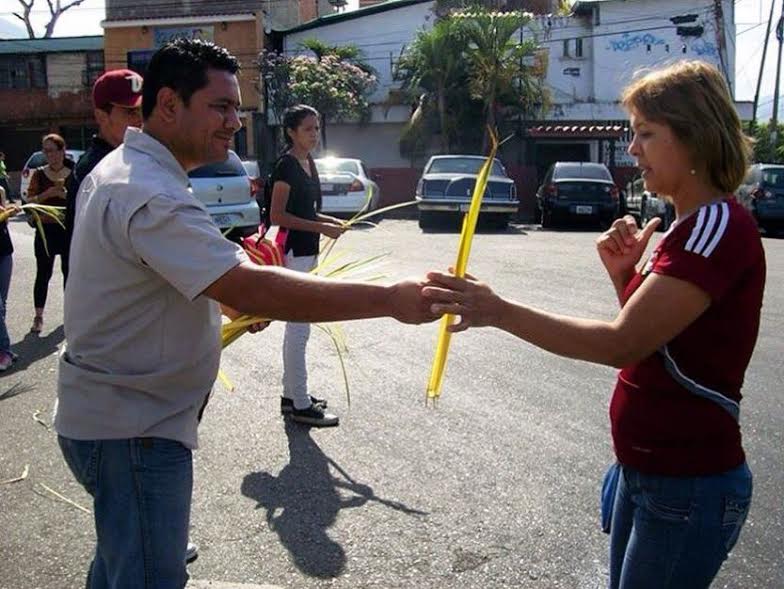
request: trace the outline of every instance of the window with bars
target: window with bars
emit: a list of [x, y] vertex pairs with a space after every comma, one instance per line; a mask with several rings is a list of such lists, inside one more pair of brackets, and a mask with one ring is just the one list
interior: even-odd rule
[[84, 79], [84, 85], [91, 88], [95, 82], [103, 73], [105, 68], [104, 55], [103, 51], [92, 51], [86, 53], [86, 63]]
[[46, 73], [45, 56], [41, 55], [2, 55], [0, 58], [0, 89], [19, 89], [46, 88]]

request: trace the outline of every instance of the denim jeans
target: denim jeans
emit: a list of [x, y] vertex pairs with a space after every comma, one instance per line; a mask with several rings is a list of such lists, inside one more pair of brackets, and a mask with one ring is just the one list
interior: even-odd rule
[[610, 589], [699, 589], [708, 587], [736, 542], [749, 510], [752, 493], [752, 474], [745, 463], [739, 467], [717, 475], [685, 478], [646, 475], [627, 467], [622, 467], [612, 518], [610, 556]]
[[179, 442], [158, 438], [142, 438], [88, 441], [75, 440], [59, 436], [59, 443], [67, 464], [79, 483], [92, 495], [97, 542], [87, 581], [87, 589], [183, 589], [188, 579], [184, 558], [188, 537], [193, 476], [192, 471], [192, 452]]
[[[288, 322], [285, 327], [283, 346], [283, 396], [292, 400], [296, 409], [307, 409], [310, 405], [310, 401], [307, 383], [307, 372], [306, 351], [311, 329], [310, 323], [296, 323]], [[295, 257], [290, 253], [286, 255], [285, 267], [300, 272], [308, 272], [314, 268], [317, 262], [317, 256], [301, 256]]]
[[5, 352], [10, 352], [10, 340], [7, 328], [6, 321], [7, 301], [10, 285], [13, 264], [12, 259], [12, 255], [8, 255], [0, 256], [0, 351]]

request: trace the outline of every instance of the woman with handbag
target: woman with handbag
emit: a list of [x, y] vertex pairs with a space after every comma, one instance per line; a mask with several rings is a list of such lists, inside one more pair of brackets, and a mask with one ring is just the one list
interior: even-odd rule
[[[41, 227], [36, 229], [34, 248], [36, 260], [36, 274], [34, 286], [34, 302], [35, 314], [30, 331], [39, 334], [43, 328], [43, 316], [48, 293], [48, 288], [53, 272], [55, 256], [60, 255], [64, 285], [67, 279], [68, 269], [68, 242], [66, 230], [55, 220], [45, 215], [40, 215]], [[42, 139], [42, 150], [48, 163], [33, 172], [28, 190], [28, 202], [63, 207], [66, 207], [67, 184], [71, 178], [73, 163], [66, 160], [66, 145], [64, 139], [56, 134], [49, 134]]]
[[[316, 266], [321, 234], [336, 240], [345, 230], [340, 220], [320, 213], [321, 203], [321, 190], [319, 177], [311, 152], [318, 146], [320, 131], [319, 111], [305, 105], [297, 105], [286, 110], [283, 119], [283, 127], [287, 150], [277, 161], [272, 176], [272, 191], [270, 213], [270, 222], [286, 233], [283, 249], [285, 256], [285, 267], [300, 272], [309, 272]], [[283, 348], [283, 395], [281, 401], [281, 413], [290, 415], [294, 421], [318, 427], [339, 425], [339, 417], [326, 411], [327, 402], [308, 394], [306, 350], [310, 332], [310, 323], [286, 323]]]
[[660, 219], [654, 219], [640, 230], [631, 216], [617, 220], [597, 241], [598, 253], [619, 297], [621, 309], [614, 321], [579, 319], [546, 313], [503, 298], [475, 279], [460, 280], [442, 273], [431, 273], [431, 296], [451, 291], [452, 303], [433, 305], [433, 312], [448, 312], [462, 317], [451, 331], [461, 331], [470, 326], [494, 326], [559, 355], [621, 368], [609, 408], [617, 467], [608, 474], [617, 476], [610, 530], [610, 588], [615, 589], [698, 589], [708, 587], [735, 544], [751, 505], [752, 479], [741, 442], [738, 420], [742, 384], [757, 338], [766, 273], [765, 256], [754, 220], [731, 196], [745, 175], [751, 151], [722, 74], [712, 65], [693, 61], [676, 64], [638, 78], [625, 90], [622, 101], [630, 116], [634, 137], [628, 151], [637, 160], [647, 190], [666, 195], [675, 207], [676, 220], [639, 271], [635, 269]]

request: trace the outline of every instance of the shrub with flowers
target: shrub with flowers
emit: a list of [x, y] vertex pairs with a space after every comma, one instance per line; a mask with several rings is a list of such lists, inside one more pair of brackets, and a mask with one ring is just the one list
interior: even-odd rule
[[284, 110], [293, 104], [304, 103], [316, 108], [322, 115], [324, 121], [338, 121], [351, 120], [366, 121], [370, 114], [369, 96], [374, 92], [377, 86], [377, 77], [353, 63], [335, 55], [323, 55], [321, 59], [304, 55], [289, 57], [273, 52], [263, 51], [260, 57], [259, 62], [261, 77], [266, 87], [267, 101], [279, 121]]

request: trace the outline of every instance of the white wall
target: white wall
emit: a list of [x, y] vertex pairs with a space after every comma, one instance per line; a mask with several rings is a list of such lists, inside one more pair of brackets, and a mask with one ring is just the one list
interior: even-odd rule
[[[541, 46], [548, 56], [548, 67], [546, 83], [550, 93], [552, 103], [557, 105], [571, 104], [577, 101], [585, 101], [592, 95], [593, 89], [592, 45], [590, 20], [583, 18], [537, 16], [530, 24], [530, 28], [535, 34]], [[583, 37], [583, 56], [578, 58], [575, 54], [576, 38]], [[564, 40], [568, 43], [569, 54], [564, 55]], [[524, 35], [528, 35], [527, 30]]]
[[[720, 61], [719, 46], [727, 42], [717, 37], [717, 25], [712, 0], [637, 0], [630, 2], [616, 0], [601, 3], [599, 7], [599, 24], [593, 27], [594, 78], [593, 99], [602, 102], [616, 101], [620, 90], [627, 84], [640, 69], [660, 66], [683, 59], [699, 59], [713, 64], [728, 72], [730, 83], [734, 86], [734, 58], [722, 68]], [[698, 18], [687, 26], [701, 25], [705, 28], [702, 37], [680, 37], [670, 19], [674, 15], [697, 14]], [[726, 11], [724, 17], [726, 33], [732, 40], [729, 53], [734, 53], [734, 32], [732, 8], [732, 0], [722, 2]]]
[[403, 127], [403, 123], [379, 123], [361, 126], [357, 124], [327, 124], [327, 150], [319, 149], [319, 156], [332, 155], [342, 157], [352, 157], [362, 159], [368, 167], [406, 167], [410, 166], [410, 160], [400, 157], [399, 142]]
[[[386, 100], [390, 89], [399, 87], [392, 79], [392, 70], [396, 61], [404, 47], [413, 40], [418, 30], [431, 28], [435, 17], [431, 10], [434, 2], [426, 2], [326, 25], [287, 35], [284, 40], [284, 51], [289, 55], [300, 53], [311, 54], [307, 50], [303, 51], [299, 46], [303, 40], [314, 37], [326, 43], [335, 45], [354, 44], [362, 50], [366, 61], [378, 71], [378, 89], [371, 98], [371, 102], [379, 103]], [[390, 118], [384, 118], [382, 111], [376, 109], [373, 114], [373, 120], [388, 122]], [[403, 116], [408, 119], [408, 109], [397, 112], [391, 112], [390, 116]]]
[[63, 93], [76, 93], [85, 89], [83, 76], [86, 68], [86, 53], [51, 53], [46, 55], [46, 65], [48, 92], [51, 98], [55, 98]]

